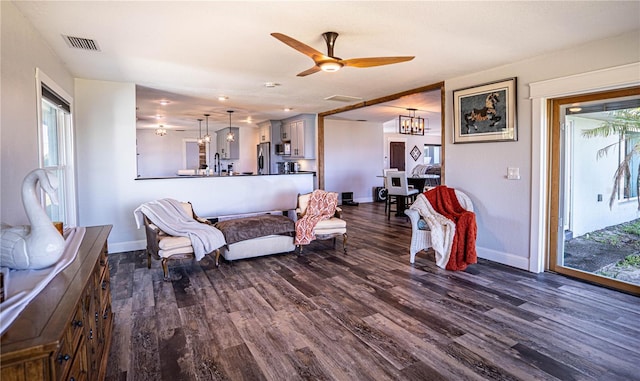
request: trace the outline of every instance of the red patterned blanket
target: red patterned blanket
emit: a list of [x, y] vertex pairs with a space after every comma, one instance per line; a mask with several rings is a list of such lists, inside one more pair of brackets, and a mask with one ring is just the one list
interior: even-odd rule
[[310, 199], [303, 217], [296, 221], [295, 225], [296, 235], [294, 243], [297, 245], [307, 245], [313, 240], [315, 240], [315, 235], [313, 231], [316, 225], [319, 221], [331, 218], [335, 213], [337, 205], [337, 193], [333, 192], [327, 192], [323, 190], [316, 190], [311, 193]]
[[449, 188], [445, 186], [439, 186], [424, 193], [424, 194], [436, 212], [455, 222], [456, 228], [452, 245], [450, 258], [446, 266], [447, 270], [465, 270], [468, 264], [477, 263], [477, 256], [475, 243], [477, 235], [477, 227], [474, 213], [466, 210], [459, 203], [453, 188]]

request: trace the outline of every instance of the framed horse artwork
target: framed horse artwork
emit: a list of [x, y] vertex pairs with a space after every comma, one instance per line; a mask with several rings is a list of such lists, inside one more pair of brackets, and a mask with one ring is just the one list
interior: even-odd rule
[[516, 114], [516, 77], [503, 80], [453, 91], [454, 101], [454, 143], [490, 142], [501, 141], [517, 141]]

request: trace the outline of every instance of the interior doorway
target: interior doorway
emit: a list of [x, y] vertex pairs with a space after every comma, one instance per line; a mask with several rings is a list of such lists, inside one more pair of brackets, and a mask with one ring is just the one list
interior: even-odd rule
[[640, 219], [638, 215], [638, 179], [640, 152], [640, 87], [567, 97], [550, 101], [552, 141], [558, 143], [551, 146], [551, 195], [549, 257], [549, 269], [557, 272], [640, 295]]
[[405, 171], [406, 157], [406, 151], [405, 142], [393, 141], [389, 143], [389, 156], [390, 162], [389, 168], [396, 168], [400, 171]]
[[[433, 84], [378, 98], [368, 100], [348, 106], [319, 113], [317, 117], [317, 171], [318, 187], [324, 190], [325, 184], [325, 118], [337, 114], [352, 113], [356, 113], [361, 109], [368, 109], [372, 106], [380, 106], [385, 105], [387, 110], [392, 110], [393, 114], [393, 118], [397, 118], [399, 113], [405, 112], [406, 107], [399, 107], [391, 103], [413, 96], [419, 96], [420, 94], [435, 93], [439, 98], [439, 107], [440, 111], [438, 117], [440, 133], [438, 140], [442, 146], [441, 153], [441, 164], [442, 180], [444, 180], [445, 132], [443, 128], [445, 115], [445, 91], [444, 82], [439, 82]], [[357, 117], [349, 120], [367, 120], [367, 118]]]

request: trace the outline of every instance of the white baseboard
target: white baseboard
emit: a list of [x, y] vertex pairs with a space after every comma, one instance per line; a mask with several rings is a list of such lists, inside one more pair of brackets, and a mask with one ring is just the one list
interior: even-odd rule
[[141, 240], [137, 241], [133, 241], [113, 243], [108, 243], [108, 253], [110, 254], [131, 251], [142, 250], [146, 250], [146, 240]]
[[496, 262], [524, 270], [529, 271], [529, 258], [524, 257], [509, 253], [501, 252], [481, 247], [476, 247], [478, 257]]

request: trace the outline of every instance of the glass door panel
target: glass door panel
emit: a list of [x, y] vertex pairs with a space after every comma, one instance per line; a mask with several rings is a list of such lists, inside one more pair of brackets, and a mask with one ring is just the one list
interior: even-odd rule
[[552, 142], [551, 170], [552, 178], [550, 256], [549, 266], [551, 270], [636, 293], [640, 293], [640, 217], [637, 187], [640, 152], [640, 90], [636, 88], [620, 91], [571, 97], [552, 101]]

